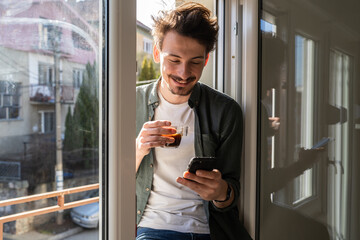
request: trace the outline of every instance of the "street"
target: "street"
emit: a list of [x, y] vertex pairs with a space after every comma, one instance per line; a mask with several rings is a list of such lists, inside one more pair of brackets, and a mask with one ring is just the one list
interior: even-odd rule
[[99, 238], [99, 229], [83, 229], [85, 230], [81, 232], [70, 237], [67, 237], [66, 240], [85, 240], [83, 239], [90, 240], [98, 240]]

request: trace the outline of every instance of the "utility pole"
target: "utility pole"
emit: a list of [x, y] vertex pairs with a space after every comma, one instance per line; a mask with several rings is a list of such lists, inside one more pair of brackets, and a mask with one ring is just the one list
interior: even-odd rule
[[[55, 173], [56, 191], [63, 190], [63, 167], [62, 152], [61, 123], [61, 98], [60, 91], [61, 93], [60, 84], [60, 58], [61, 28], [55, 26], [54, 29], [53, 43], [54, 55], [54, 62], [55, 84], [55, 104], [56, 126], [56, 158]], [[59, 226], [63, 223], [63, 210], [58, 211], [56, 221]]]

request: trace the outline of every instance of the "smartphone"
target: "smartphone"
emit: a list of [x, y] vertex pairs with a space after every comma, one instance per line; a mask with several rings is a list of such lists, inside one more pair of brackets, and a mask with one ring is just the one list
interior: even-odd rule
[[323, 138], [315, 144], [312, 148], [313, 149], [315, 149], [323, 147], [327, 144], [328, 144], [331, 139], [329, 137], [325, 137]]
[[195, 174], [197, 170], [202, 170], [211, 171], [215, 168], [216, 158], [214, 157], [195, 157], [191, 159], [188, 166], [188, 171]]

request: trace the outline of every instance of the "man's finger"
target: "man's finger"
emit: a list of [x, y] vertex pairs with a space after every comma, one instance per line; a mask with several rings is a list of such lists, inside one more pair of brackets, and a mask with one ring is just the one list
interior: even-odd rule
[[152, 128], [144, 128], [143, 130], [143, 134], [146, 135], [168, 135], [176, 133], [176, 129], [169, 127], [154, 127]]
[[219, 170], [215, 169], [211, 171], [202, 170], [198, 170], [196, 171], [196, 175], [200, 177], [214, 180], [215, 179], [221, 178], [221, 174]]
[[165, 146], [166, 142], [164, 141], [155, 141], [153, 142], [147, 142], [142, 144], [143, 147], [148, 148], [161, 147]]
[[156, 127], [169, 126], [171, 125], [171, 122], [166, 120], [158, 120], [154, 121], [151, 121], [144, 123], [143, 128], [152, 128]]
[[170, 137], [166, 137], [155, 135], [153, 136], [147, 136], [140, 138], [140, 142], [142, 143], [157, 142], [173, 143], [175, 140], [174, 138]]
[[176, 182], [185, 186], [194, 191], [200, 195], [202, 195], [204, 191], [205, 188], [204, 187], [202, 184], [183, 178], [179, 177], [176, 180]]
[[186, 179], [191, 180], [195, 182], [200, 183], [200, 184], [209, 186], [212, 185], [212, 180], [213, 182], [212, 178], [211, 180], [207, 178], [199, 177], [198, 175], [190, 173], [191, 172], [186, 171], [185, 173], [184, 171], [183, 177]]

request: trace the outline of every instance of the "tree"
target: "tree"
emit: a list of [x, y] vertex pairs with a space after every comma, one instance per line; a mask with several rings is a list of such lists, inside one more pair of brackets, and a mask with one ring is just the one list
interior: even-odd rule
[[96, 62], [92, 65], [88, 63], [85, 71], [83, 81], [76, 100], [74, 109], [73, 116], [68, 111], [65, 124], [66, 128], [65, 133], [64, 150], [76, 152], [76, 157], [85, 160], [85, 167], [89, 167], [90, 161], [97, 159], [97, 151], [99, 144], [98, 138], [99, 136], [99, 111], [98, 88], [98, 75]]
[[142, 62], [141, 68], [140, 72], [139, 81], [148, 80], [149, 70], [148, 58], [146, 57], [145, 57]]
[[154, 66], [153, 61], [147, 57], [144, 57], [142, 63], [141, 69], [140, 72], [139, 81], [148, 80], [154, 79], [157, 78], [156, 70]]
[[68, 112], [66, 116], [65, 123], [65, 133], [64, 144], [64, 148], [63, 146], [64, 151], [71, 150], [73, 149], [74, 143], [74, 132], [75, 130], [73, 121], [73, 117], [72, 115], [70, 105], [68, 108]]
[[156, 71], [154, 67], [153, 62], [152, 60], [149, 60], [149, 79], [147, 80], [154, 79], [158, 76], [156, 76]]

